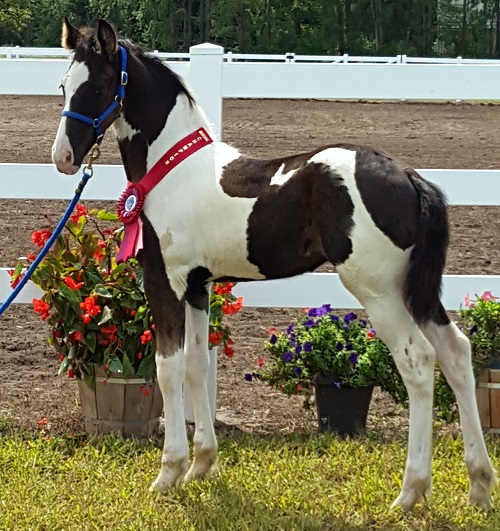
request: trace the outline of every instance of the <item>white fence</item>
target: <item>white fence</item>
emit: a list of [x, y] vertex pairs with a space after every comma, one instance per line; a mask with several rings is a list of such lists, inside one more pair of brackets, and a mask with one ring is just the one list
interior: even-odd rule
[[[401, 55], [395, 58], [298, 56], [291, 54], [275, 56], [224, 54], [222, 47], [207, 44], [192, 47], [189, 54], [158, 54], [175, 60], [167, 64], [184, 77], [219, 134], [222, 126], [222, 98], [291, 98], [459, 100], [498, 99], [500, 83], [500, 61], [409, 58]], [[235, 294], [245, 296], [245, 305], [256, 307], [295, 307], [314, 306], [329, 302], [336, 308], [356, 308], [360, 305], [340, 284], [337, 275], [313, 273], [291, 279], [237, 284]], [[77, 180], [58, 174], [51, 165], [27, 164], [0, 164], [0, 199], [69, 199], [72, 195]], [[42, 59], [8, 58], [0, 60], [0, 94], [59, 94], [58, 84], [69, 64], [69, 59]], [[500, 206], [500, 170], [420, 170], [425, 177], [441, 186], [446, 191], [451, 205], [483, 205]], [[479, 294], [488, 289], [500, 294], [500, 276], [447, 275], [444, 280], [443, 301], [447, 309], [456, 309], [462, 304], [464, 293]], [[125, 184], [122, 167], [99, 165], [84, 194], [84, 199], [117, 199]], [[0, 302], [10, 293], [9, 277], [5, 268], [0, 271]], [[16, 302], [28, 302], [40, 293], [34, 285], [28, 284]], [[35, 56], [38, 52], [34, 49], [18, 50], [17, 55]], [[46, 56], [65, 55], [63, 48], [47, 53], [46, 49], [40, 52]], [[11, 57], [17, 53], [0, 48], [0, 53]]]
[[[312, 307], [327, 303], [337, 308], [359, 308], [359, 302], [343, 288], [336, 274], [322, 273], [312, 273], [290, 279], [241, 283], [235, 288], [235, 294], [244, 297], [246, 307]], [[78, 179], [59, 174], [51, 164], [0, 164], [0, 199], [68, 199], [72, 197]], [[418, 170], [426, 178], [434, 182], [443, 188], [449, 197], [450, 204], [463, 205], [500, 206], [500, 170], [425, 170]], [[475, 275], [446, 275], [444, 280], [443, 303], [447, 309], [457, 309], [463, 301], [465, 293], [480, 294], [484, 291], [491, 290], [495, 293], [500, 293], [500, 275], [485, 276]], [[122, 166], [106, 165], [96, 165], [94, 177], [90, 180], [84, 193], [84, 199], [116, 200], [125, 186], [125, 178]], [[15, 302], [24, 303], [30, 302], [35, 297], [40, 297], [41, 291], [29, 282]], [[3, 267], [0, 271], [0, 301], [4, 301], [11, 291], [7, 269]]]

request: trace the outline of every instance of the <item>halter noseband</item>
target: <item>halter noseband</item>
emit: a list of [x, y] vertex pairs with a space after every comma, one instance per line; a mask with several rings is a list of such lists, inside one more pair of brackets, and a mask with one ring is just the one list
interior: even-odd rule
[[120, 82], [118, 86], [118, 90], [114, 100], [102, 114], [97, 118], [93, 119], [80, 113], [69, 111], [62, 111], [62, 116], [73, 118], [93, 126], [96, 134], [96, 143], [100, 144], [104, 136], [104, 132], [101, 128], [102, 123], [118, 108], [118, 110], [114, 117], [114, 121], [118, 118], [123, 105], [123, 101], [125, 97], [125, 87], [128, 81], [127, 64], [127, 52], [125, 48], [120, 45], [119, 48], [121, 52], [121, 67]]

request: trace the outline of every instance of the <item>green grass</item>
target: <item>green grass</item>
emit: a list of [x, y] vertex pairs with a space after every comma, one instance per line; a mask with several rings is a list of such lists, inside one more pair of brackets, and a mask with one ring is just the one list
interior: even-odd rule
[[[176, 530], [301, 530], [406, 529], [418, 531], [426, 529], [500, 529], [500, 513], [487, 514], [467, 504], [467, 482], [461, 441], [444, 435], [436, 438], [433, 467], [433, 496], [430, 503], [419, 507], [410, 515], [388, 508], [400, 489], [406, 449], [404, 441], [386, 442], [367, 437], [344, 441], [328, 435], [296, 435], [265, 437], [226, 433], [220, 435], [220, 475], [204, 481], [187, 485], [166, 494], [150, 494], [147, 489], [158, 471], [161, 450], [151, 444], [144, 445], [111, 437], [95, 440], [85, 438], [53, 437], [48, 440], [42, 435], [12, 434], [4, 427], [0, 442], [0, 530]], [[489, 448], [495, 467], [499, 465], [500, 444], [490, 440]], [[494, 504], [500, 508], [499, 492], [494, 492]]]

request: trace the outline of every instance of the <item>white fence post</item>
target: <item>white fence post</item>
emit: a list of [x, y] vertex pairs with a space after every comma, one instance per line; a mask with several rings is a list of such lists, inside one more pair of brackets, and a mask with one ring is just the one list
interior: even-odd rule
[[199, 104], [206, 114], [208, 119], [212, 125], [218, 141], [222, 139], [222, 74], [224, 49], [220, 46], [208, 43], [202, 44], [190, 47], [190, 57], [191, 81], [190, 85]]

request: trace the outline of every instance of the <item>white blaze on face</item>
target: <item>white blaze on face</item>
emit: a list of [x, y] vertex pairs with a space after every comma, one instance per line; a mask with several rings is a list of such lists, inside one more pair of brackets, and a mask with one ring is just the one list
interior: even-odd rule
[[[59, 172], [70, 175], [78, 172], [78, 167], [74, 165], [74, 157], [73, 150], [66, 133], [66, 123], [67, 117], [62, 117], [52, 149], [52, 159]], [[69, 110], [71, 99], [80, 86], [89, 78], [89, 71], [87, 66], [83, 63], [74, 61], [63, 78], [62, 83], [65, 95], [65, 102], [64, 111]]]

